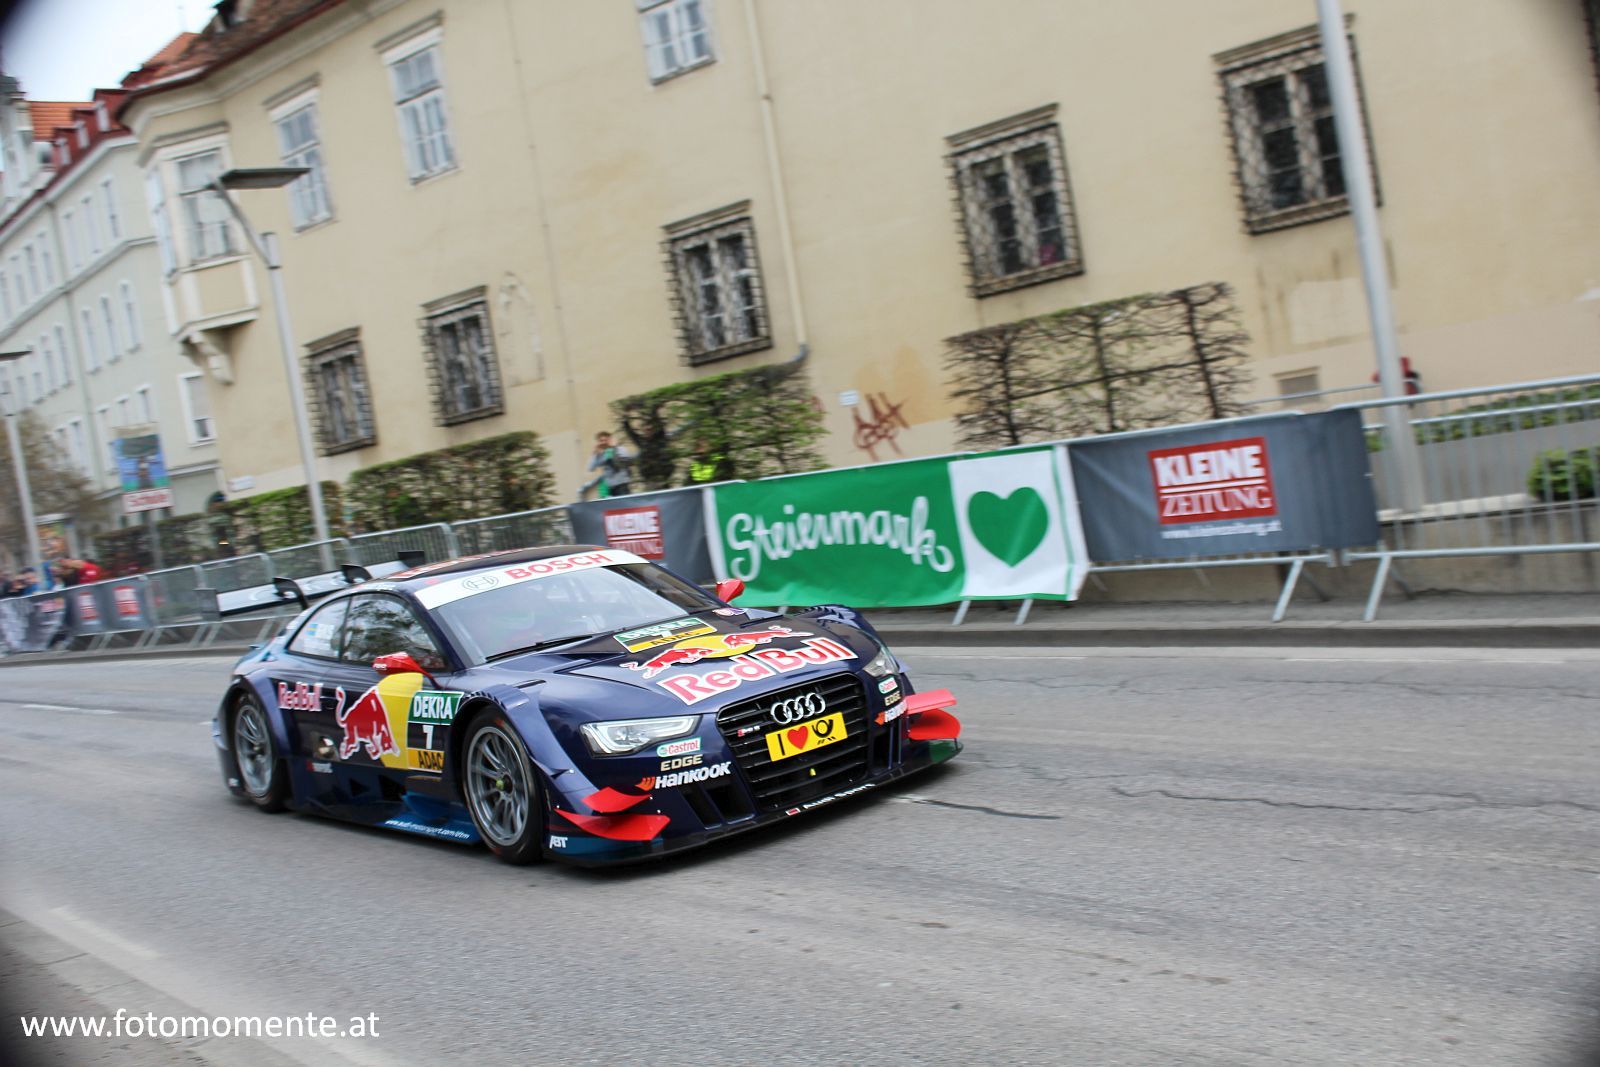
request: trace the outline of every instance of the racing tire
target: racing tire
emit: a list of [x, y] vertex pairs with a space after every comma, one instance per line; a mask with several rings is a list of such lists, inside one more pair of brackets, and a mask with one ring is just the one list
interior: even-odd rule
[[251, 696], [244, 696], [235, 704], [230, 723], [231, 750], [239, 783], [246, 796], [257, 808], [269, 813], [283, 811], [287, 805], [289, 786], [287, 771], [277, 750], [266, 714], [259, 703]]
[[461, 750], [463, 754], [461, 785], [465, 803], [483, 842], [501, 861], [515, 865], [529, 864], [542, 858], [545, 834], [543, 797], [539, 778], [515, 729], [502, 714], [486, 714], [474, 719]]

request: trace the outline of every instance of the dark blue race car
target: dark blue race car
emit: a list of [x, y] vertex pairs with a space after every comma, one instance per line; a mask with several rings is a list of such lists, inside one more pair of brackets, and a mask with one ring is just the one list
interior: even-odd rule
[[239, 661], [212, 728], [228, 787], [266, 811], [296, 808], [450, 841], [484, 843], [506, 862], [524, 863], [546, 855], [599, 864], [658, 855], [793, 816], [950, 759], [961, 749], [949, 691], [914, 694], [902, 666], [858, 613], [835, 605], [786, 614], [731, 606], [742, 584], [719, 582], [716, 597], [636, 555], [592, 546], [565, 546], [491, 554], [412, 569], [338, 592], [303, 612], [275, 641]]

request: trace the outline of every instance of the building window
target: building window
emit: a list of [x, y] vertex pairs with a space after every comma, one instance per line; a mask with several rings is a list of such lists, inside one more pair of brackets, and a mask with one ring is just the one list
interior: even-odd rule
[[295, 180], [288, 188], [293, 223], [296, 229], [303, 229], [333, 216], [326, 185], [319, 138], [315, 102], [309, 102], [275, 120], [281, 160], [285, 166], [308, 167], [309, 172]]
[[68, 426], [71, 458], [74, 465], [86, 474], [90, 473], [88, 454], [84, 424], [82, 418], [74, 418], [68, 421]]
[[385, 59], [389, 67], [410, 180], [417, 182], [452, 169], [456, 164], [450, 136], [445, 96], [440, 73], [438, 35], [435, 31], [386, 54]]
[[101, 234], [98, 220], [91, 197], [86, 195], [80, 199], [80, 206], [83, 224], [86, 232], [86, 243], [91, 256], [98, 255], [102, 250]]
[[1319, 370], [1311, 369], [1278, 374], [1275, 376], [1282, 407], [1286, 410], [1300, 408], [1321, 409], [1320, 395], [1321, 390]]
[[170, 275], [176, 268], [176, 259], [168, 216], [163, 185], [160, 176], [159, 169], [153, 169], [146, 175], [146, 189], [147, 205], [157, 240], [158, 247], [164, 272]]
[[46, 394], [43, 363], [40, 353], [34, 352], [28, 357], [32, 370], [34, 397], [38, 400], [42, 400]]
[[1054, 105], [949, 137], [951, 172], [967, 251], [973, 295], [984, 296], [1080, 273], [1083, 267], [1059, 129], [1054, 121]]
[[129, 398], [125, 395], [117, 398], [116, 404], [117, 414], [117, 424], [119, 428], [126, 428], [133, 424], [130, 414]]
[[484, 287], [427, 304], [424, 325], [437, 422], [442, 426], [499, 414], [503, 411], [499, 370]]
[[235, 251], [227, 208], [218, 194], [208, 184], [222, 169], [220, 152], [214, 150], [177, 160], [179, 192], [191, 263], [230, 254]]
[[50, 347], [47, 335], [40, 335], [38, 350], [45, 365], [50, 391], [53, 393], [65, 383], [61, 382], [58, 377], [58, 366], [53, 353]]
[[109, 405], [102, 405], [96, 408], [96, 418], [103, 442], [107, 448], [108, 452], [109, 469], [115, 470], [116, 462], [116, 452], [114, 444], [115, 435], [111, 425]]
[[5, 271], [0, 269], [0, 317], [6, 320], [10, 320], [12, 316], [12, 307], [9, 280]]
[[130, 282], [122, 281], [119, 287], [130, 351], [139, 348], [142, 343], [142, 338], [138, 310], [133, 288]]
[[99, 299], [103, 325], [105, 330], [108, 362], [116, 362], [122, 357], [122, 350], [110, 296], [102, 295]]
[[43, 278], [46, 287], [53, 287], [56, 283], [53, 260], [50, 252], [47, 231], [41, 231], [38, 236], [39, 252], [41, 261]]
[[36, 295], [42, 293], [44, 287], [41, 285], [36, 253], [34, 246], [30, 243], [24, 246], [23, 252], [28, 274], [30, 288]]
[[180, 397], [185, 415], [185, 423], [190, 444], [206, 443], [215, 440], [215, 430], [209, 407], [209, 401], [202, 374], [197, 373], [179, 375]]
[[708, 362], [766, 348], [772, 345], [752, 221], [748, 215], [748, 202], [667, 227], [667, 248], [673, 275], [673, 287], [681, 337], [686, 355], [692, 363]]
[[73, 379], [72, 368], [73, 364], [70, 355], [65, 327], [58, 323], [53, 328], [57, 347], [60, 357], [63, 380], [66, 384], [71, 384]]
[[659, 81], [715, 60], [706, 10], [706, 0], [637, 0], [645, 46], [650, 79]]
[[156, 421], [154, 412], [150, 385], [142, 385], [135, 390], [134, 394], [138, 407], [138, 412], [141, 422], [145, 424], [152, 424]]
[[86, 368], [89, 372], [95, 372], [99, 370], [101, 365], [98, 347], [96, 341], [92, 316], [89, 309], [85, 308], [80, 311]]
[[351, 329], [309, 344], [305, 364], [308, 390], [322, 453], [330, 455], [376, 444], [375, 424], [358, 329]]
[[1230, 125], [1246, 229], [1254, 234], [1342, 215], [1348, 210], [1340, 147], [1317, 27], [1311, 27], [1216, 56]]
[[115, 189], [112, 177], [107, 179], [102, 182], [100, 187], [109, 238], [112, 243], [121, 240], [120, 218], [117, 210]]
[[77, 231], [74, 213], [70, 211], [64, 211], [62, 215], [62, 227], [69, 268], [76, 271], [80, 266], [82, 261], [77, 241]]
[[19, 309], [19, 314], [26, 310], [27, 306], [32, 300], [27, 285], [27, 279], [22, 267], [20, 256], [13, 255], [9, 261], [13, 277], [15, 278]]

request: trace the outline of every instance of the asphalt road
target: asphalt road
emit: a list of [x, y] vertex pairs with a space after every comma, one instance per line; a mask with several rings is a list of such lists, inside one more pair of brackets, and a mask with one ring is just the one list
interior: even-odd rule
[[0, 909], [12, 1009], [175, 1005], [201, 1015], [377, 1015], [378, 1038], [135, 1044], [78, 1038], [34, 1044], [67, 1062], [610, 1064], [1055, 1063], [1099, 1065], [1229, 1064], [1569, 1064], [1600, 1024], [1600, 651], [1148, 650], [901, 650], [921, 687], [948, 686], [959, 694], [968, 750], [943, 771], [697, 855], [620, 873], [502, 866], [484, 852], [295, 815], [265, 816], [226, 796], [206, 728], [227, 661], [202, 658], [0, 668]]

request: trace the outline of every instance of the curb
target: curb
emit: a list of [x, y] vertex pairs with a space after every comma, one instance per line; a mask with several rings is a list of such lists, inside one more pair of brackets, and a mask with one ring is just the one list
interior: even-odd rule
[[935, 647], [971, 646], [1084, 647], [1206, 647], [1243, 646], [1294, 647], [1310, 646], [1386, 648], [1398, 647], [1551, 648], [1600, 648], [1600, 619], [1573, 620], [1504, 620], [1417, 622], [1332, 622], [1138, 624], [1090, 628], [968, 624], [957, 628], [946, 625], [876, 625], [877, 632], [890, 644]]

